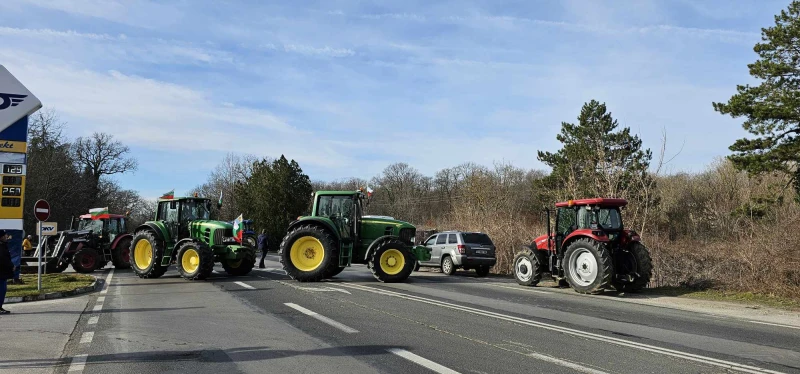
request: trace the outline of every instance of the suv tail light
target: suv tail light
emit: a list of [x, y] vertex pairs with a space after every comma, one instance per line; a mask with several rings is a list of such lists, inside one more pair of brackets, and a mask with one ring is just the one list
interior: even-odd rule
[[457, 248], [460, 254], [465, 254], [466, 252], [467, 246], [465, 245], [457, 245]]

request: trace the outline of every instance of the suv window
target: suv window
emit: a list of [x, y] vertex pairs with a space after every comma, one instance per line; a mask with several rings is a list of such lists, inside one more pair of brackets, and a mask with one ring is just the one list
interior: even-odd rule
[[440, 234], [438, 237], [436, 244], [446, 244], [447, 239], [447, 235], [443, 234]]
[[457, 238], [456, 234], [449, 234], [448, 237], [448, 244], [458, 244]]
[[425, 243], [426, 246], [434, 245], [436, 241], [437, 235], [434, 235], [430, 237]]
[[493, 245], [493, 243], [487, 234], [479, 233], [461, 233], [464, 243], [474, 244], [487, 245]]

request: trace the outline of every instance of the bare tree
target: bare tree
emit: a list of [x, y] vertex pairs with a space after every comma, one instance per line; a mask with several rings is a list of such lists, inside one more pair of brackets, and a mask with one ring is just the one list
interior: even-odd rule
[[100, 185], [100, 181], [103, 176], [108, 176], [137, 170], [138, 164], [137, 159], [126, 157], [130, 151], [129, 147], [120, 142], [113, 139], [113, 135], [95, 132], [91, 137], [84, 138], [79, 136], [73, 144], [72, 151], [76, 162], [91, 180], [92, 204], [96, 203]]

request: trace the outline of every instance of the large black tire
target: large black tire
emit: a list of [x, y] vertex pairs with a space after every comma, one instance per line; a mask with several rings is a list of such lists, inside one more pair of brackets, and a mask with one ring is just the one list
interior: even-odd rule
[[130, 260], [130, 245], [133, 239], [127, 237], [120, 240], [115, 248], [111, 249], [112, 261], [113, 264], [116, 269], [127, 269], [131, 267]]
[[476, 266], [475, 270], [478, 277], [484, 277], [488, 275], [490, 271], [490, 266], [486, 265], [481, 265], [477, 267]]
[[540, 252], [544, 253], [543, 251], [526, 249], [518, 253], [515, 257], [513, 263], [514, 278], [519, 285], [528, 286], [536, 286], [541, 280], [543, 275], [546, 271], [545, 264], [543, 257]]
[[[132, 260], [131, 267], [140, 278], [157, 278], [163, 275], [169, 267], [161, 264], [164, 252], [164, 248], [162, 243], [156, 239], [155, 235], [150, 230], [143, 230], [136, 233], [131, 243], [130, 250]], [[139, 264], [136, 257], [137, 251], [137, 245], [142, 241], [146, 241], [150, 246], [151, 250], [149, 263], [143, 264]], [[140, 251], [146, 250], [143, 246]]]
[[251, 248], [256, 248], [257, 244], [257, 241], [256, 236], [252, 235], [245, 235], [242, 240], [242, 244]]
[[451, 275], [455, 273], [456, 268], [450, 256], [445, 256], [442, 261], [441, 269], [443, 274], [447, 275]]
[[100, 256], [97, 251], [92, 248], [83, 247], [79, 250], [73, 255], [72, 262], [72, 266], [75, 271], [79, 273], [90, 273], [97, 269], [98, 265], [101, 261]]
[[207, 278], [212, 274], [214, 266], [214, 257], [212, 249], [204, 243], [197, 241], [187, 241], [180, 245], [177, 249], [176, 265], [182, 277], [189, 280], [203, 280]]
[[46, 263], [45, 270], [48, 273], [61, 273], [68, 268], [70, 264], [69, 261], [63, 260], [57, 263], [54, 261]]
[[386, 283], [396, 283], [405, 281], [413, 272], [417, 262], [405, 243], [396, 238], [386, 238], [377, 243], [370, 256], [368, 266], [377, 280]]
[[575, 241], [569, 245], [564, 257], [564, 266], [567, 280], [574, 290], [579, 293], [588, 294], [598, 293], [611, 287], [611, 281], [614, 274], [613, 260], [605, 244], [587, 238], [583, 238]]
[[314, 225], [301, 225], [288, 232], [281, 242], [279, 253], [280, 262], [289, 277], [300, 282], [318, 282], [325, 278], [326, 270], [334, 264], [338, 264], [339, 258], [339, 251], [334, 236], [324, 228]]
[[633, 273], [639, 274], [634, 278], [633, 282], [623, 282], [616, 278], [611, 282], [615, 289], [621, 292], [628, 292], [635, 293], [640, 291], [648, 285], [652, 276], [653, 264], [648, 250], [641, 242], [634, 242], [625, 249], [619, 252], [616, 257], [615, 266], [617, 273], [623, 275]]
[[342, 267], [335, 263], [332, 263], [330, 267], [326, 270], [324, 277], [326, 279], [332, 278], [341, 273], [347, 267]]
[[244, 257], [239, 260], [234, 261], [230, 260], [223, 260], [222, 265], [227, 274], [234, 276], [243, 276], [249, 274], [255, 266], [256, 257], [256, 253], [254, 249], [248, 247], [243, 256]]

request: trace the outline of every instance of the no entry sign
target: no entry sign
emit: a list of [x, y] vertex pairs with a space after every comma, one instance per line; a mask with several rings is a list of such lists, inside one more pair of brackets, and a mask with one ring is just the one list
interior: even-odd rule
[[38, 221], [47, 221], [50, 216], [50, 206], [48, 202], [44, 200], [38, 200], [35, 204], [34, 208], [34, 212], [35, 216]]

